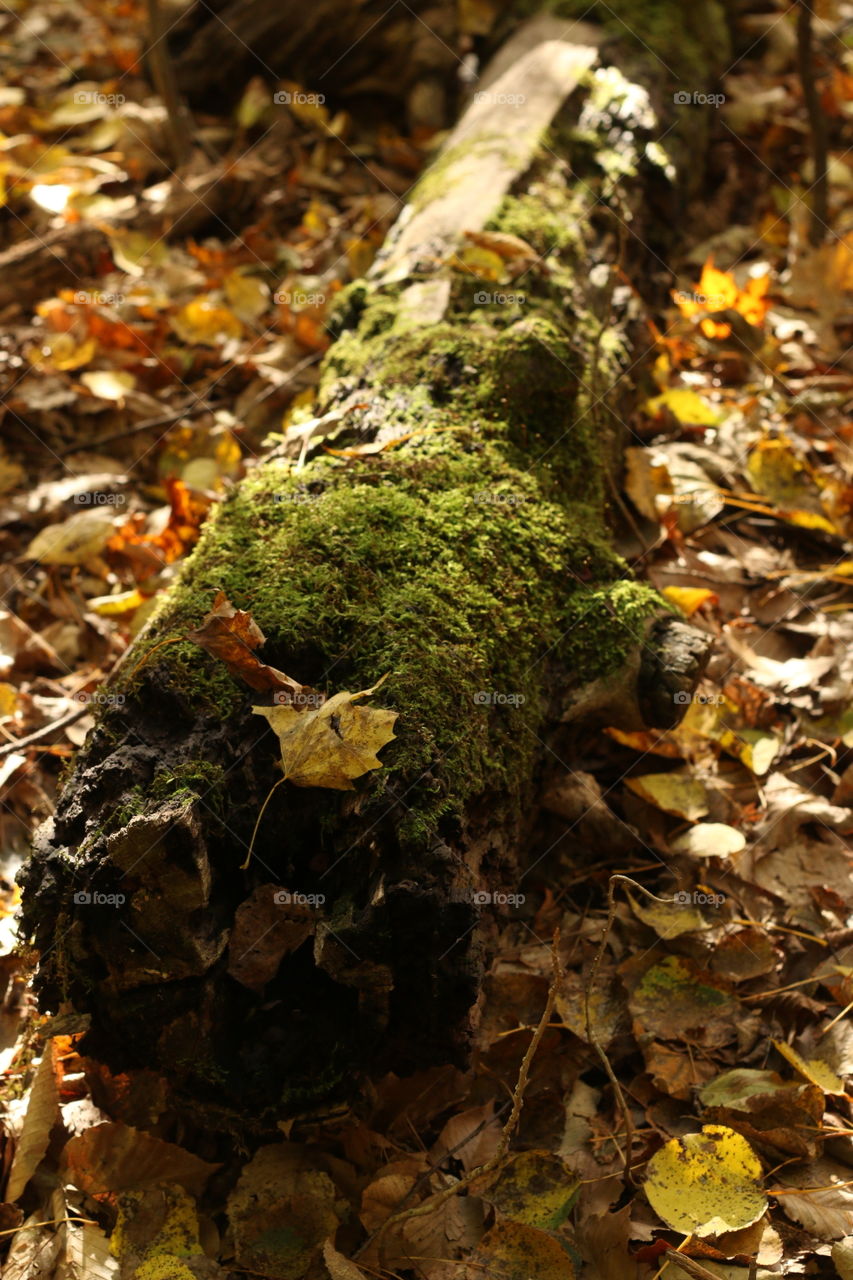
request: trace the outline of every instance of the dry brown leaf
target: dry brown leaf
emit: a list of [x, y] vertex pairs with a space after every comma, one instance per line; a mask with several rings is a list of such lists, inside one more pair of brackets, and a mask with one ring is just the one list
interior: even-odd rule
[[295, 950], [314, 933], [316, 920], [315, 913], [309, 904], [292, 901], [293, 896], [279, 886], [269, 884], [259, 886], [237, 909], [229, 941], [228, 973], [245, 987], [259, 992], [275, 974], [283, 957]]
[[18, 1199], [46, 1153], [52, 1128], [59, 1118], [59, 1099], [56, 1075], [56, 1048], [54, 1039], [48, 1039], [31, 1087], [22, 1131], [17, 1142], [5, 1198], [11, 1202]]
[[596, 1216], [592, 1215], [586, 1217], [579, 1225], [579, 1245], [584, 1258], [593, 1268], [599, 1280], [637, 1280], [637, 1265], [631, 1255], [631, 1205], [626, 1205], [621, 1210]]
[[630, 997], [629, 1006], [634, 1019], [635, 1033], [645, 1039], [650, 1035], [666, 1040], [691, 1042], [709, 1047], [720, 1047], [736, 1039], [740, 1003], [729, 990], [728, 985], [712, 974], [703, 970], [691, 960], [680, 956], [669, 956], [646, 970]]
[[335, 1249], [331, 1239], [324, 1241], [322, 1252], [325, 1264], [331, 1280], [365, 1280], [365, 1275], [356, 1264]]
[[252, 1273], [284, 1280], [300, 1280], [322, 1254], [324, 1244], [335, 1232], [348, 1211], [328, 1173], [316, 1166], [308, 1149], [296, 1144], [283, 1142], [261, 1147], [242, 1171], [237, 1185], [229, 1197], [227, 1209], [238, 1265]]
[[321, 702], [322, 697], [276, 669], [260, 662], [253, 652], [265, 643], [266, 637], [249, 612], [234, 608], [224, 592], [220, 590], [215, 597], [212, 608], [199, 627], [187, 633], [187, 638], [224, 663], [232, 675], [244, 681], [259, 693], [273, 691], [296, 696], [311, 694]]
[[471, 1257], [464, 1274], [466, 1280], [482, 1280], [484, 1275], [502, 1280], [574, 1280], [576, 1273], [569, 1255], [555, 1237], [536, 1228], [503, 1219], [488, 1231]]
[[161, 1140], [121, 1123], [108, 1123], [92, 1127], [66, 1144], [63, 1154], [65, 1176], [74, 1186], [93, 1195], [130, 1190], [139, 1190], [165, 1183], [176, 1183], [198, 1196], [211, 1174], [221, 1166], [206, 1162], [178, 1146]]
[[60, 523], [50, 525], [40, 531], [31, 542], [26, 553], [28, 557], [50, 565], [76, 566], [83, 565], [99, 556], [106, 546], [113, 532], [113, 519], [98, 510], [79, 512]]
[[484, 1104], [470, 1108], [451, 1117], [444, 1126], [430, 1153], [432, 1161], [437, 1165], [441, 1164], [449, 1152], [453, 1151], [453, 1157], [461, 1162], [466, 1172], [485, 1164], [496, 1152], [500, 1136], [501, 1125], [494, 1119], [494, 1101], [490, 1100]]
[[810, 1233], [822, 1240], [840, 1239], [853, 1234], [853, 1186], [848, 1185], [851, 1181], [851, 1167], [828, 1159], [820, 1159], [807, 1164], [794, 1167], [788, 1166], [779, 1171], [777, 1185], [782, 1193], [778, 1195], [779, 1202], [786, 1215]]

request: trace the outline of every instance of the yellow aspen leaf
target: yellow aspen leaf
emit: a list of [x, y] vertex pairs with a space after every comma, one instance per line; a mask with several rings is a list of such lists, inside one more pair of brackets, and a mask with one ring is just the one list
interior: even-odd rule
[[676, 899], [666, 903], [653, 900], [638, 902], [629, 892], [627, 896], [634, 913], [642, 922], [654, 930], [660, 938], [665, 940], [689, 933], [707, 930], [710, 925], [697, 907]]
[[486, 281], [499, 282], [505, 278], [506, 272], [506, 265], [504, 260], [499, 254], [488, 248], [481, 247], [477, 245], [469, 245], [451, 259], [451, 265], [457, 270]]
[[240, 321], [250, 324], [261, 316], [270, 305], [270, 292], [268, 286], [261, 280], [254, 276], [247, 275], [240, 271], [235, 270], [228, 273], [223, 280], [224, 291], [231, 308]]
[[70, 333], [57, 333], [41, 344], [30, 344], [24, 348], [24, 354], [31, 365], [42, 371], [70, 371], [88, 364], [97, 353], [97, 343], [91, 336], [78, 343]]
[[781, 740], [771, 732], [749, 728], [735, 729], [724, 728], [712, 735], [725, 751], [739, 759], [755, 776], [760, 777], [766, 774], [782, 745]]
[[762, 1168], [758, 1157], [746, 1139], [725, 1125], [705, 1125], [699, 1133], [690, 1133], [670, 1141], [650, 1159], [644, 1187], [648, 1200], [659, 1217], [670, 1227], [686, 1235], [709, 1236], [742, 1229], [756, 1222], [766, 1211], [768, 1202], [762, 1187]]
[[828, 1094], [842, 1096], [846, 1094], [845, 1084], [826, 1062], [819, 1059], [805, 1059], [794, 1049], [782, 1041], [774, 1040], [773, 1045], [782, 1056], [807, 1080]]
[[146, 599], [150, 598], [135, 588], [120, 593], [91, 598], [87, 602], [87, 609], [102, 617], [120, 616], [136, 609], [145, 603]]
[[546, 1150], [530, 1150], [513, 1155], [482, 1188], [478, 1187], [477, 1193], [498, 1209], [503, 1216], [515, 1222], [548, 1231], [558, 1229], [568, 1215], [580, 1189], [581, 1181], [561, 1157]]
[[627, 779], [626, 786], [643, 799], [666, 812], [694, 822], [709, 813], [707, 793], [702, 783], [681, 770], [668, 773], [644, 775]]
[[613, 726], [609, 726], [604, 729], [604, 733], [617, 743], [636, 751], [646, 754], [654, 754], [670, 758], [678, 758], [681, 754], [678, 745], [669, 733], [658, 731], [625, 731]]

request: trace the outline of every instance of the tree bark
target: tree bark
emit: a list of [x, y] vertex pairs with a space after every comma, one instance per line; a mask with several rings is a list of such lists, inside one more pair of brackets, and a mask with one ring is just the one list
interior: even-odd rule
[[[25, 872], [24, 927], [43, 954], [39, 982], [46, 1007], [87, 1019], [85, 1049], [118, 1069], [147, 1065], [169, 1076], [179, 1101], [212, 1122], [251, 1112], [261, 1124], [354, 1089], [361, 1072], [465, 1060], [495, 921], [514, 906], [544, 757], [565, 754], [577, 721], [671, 725], [700, 675], [707, 648], [702, 636], [676, 621], [652, 590], [636, 582], [612, 548], [610, 492], [649, 334], [635, 293], [624, 285], [624, 265], [641, 269], [651, 225], [649, 184], [669, 182], [668, 162], [650, 146], [664, 130], [643, 90], [609, 71], [578, 88], [597, 55], [589, 46], [549, 40], [518, 59], [474, 101], [421, 181], [371, 274], [343, 293], [320, 388], [315, 434], [257, 467], [221, 506], [184, 571], [104, 692], [103, 709]], [[265, 797], [279, 775], [277, 740], [251, 706], [263, 700], [185, 636], [200, 624], [219, 589], [253, 616], [267, 637], [262, 660], [327, 693], [363, 690], [388, 677], [372, 703], [397, 711], [396, 738], [350, 793], [286, 783], [269, 799], [247, 871], [240, 869]]]

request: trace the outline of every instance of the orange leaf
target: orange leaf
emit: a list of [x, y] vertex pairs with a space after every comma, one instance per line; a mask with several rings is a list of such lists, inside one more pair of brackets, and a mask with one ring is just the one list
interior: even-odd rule
[[231, 604], [224, 592], [220, 590], [215, 597], [212, 608], [198, 628], [187, 633], [187, 638], [224, 663], [232, 675], [243, 680], [252, 688], [260, 692], [281, 691], [286, 693], [289, 701], [306, 694], [313, 694], [315, 702], [319, 695], [276, 669], [262, 663], [253, 652], [264, 644], [266, 637], [249, 612], [237, 609]]

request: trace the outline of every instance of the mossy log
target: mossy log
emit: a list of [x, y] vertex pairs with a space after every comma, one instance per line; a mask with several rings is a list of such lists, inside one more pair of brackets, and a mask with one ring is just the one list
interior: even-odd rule
[[[46, 1007], [91, 1021], [84, 1047], [118, 1069], [147, 1065], [169, 1076], [180, 1099], [212, 1116], [237, 1111], [275, 1119], [352, 1088], [363, 1070], [408, 1070], [466, 1055], [497, 907], [480, 899], [517, 886], [543, 758], [581, 717], [633, 725], [672, 724], [705, 659], [704, 638], [676, 621], [653, 590], [636, 581], [612, 547], [610, 492], [648, 332], [639, 303], [615, 263], [625, 225], [642, 262], [647, 180], [669, 181], [671, 166], [654, 142], [661, 131], [645, 91], [595, 63], [594, 49], [550, 41], [515, 62], [468, 111], [419, 185], [369, 279], [348, 287], [338, 302], [335, 340], [324, 362], [315, 430], [296, 459], [283, 450], [258, 466], [222, 503], [185, 568], [108, 686], [104, 706], [25, 871], [24, 927], [43, 954], [39, 983]], [[374, 703], [397, 711], [396, 738], [351, 793], [283, 784], [269, 801], [247, 870], [240, 869], [261, 807], [277, 776], [277, 739], [251, 706], [260, 698], [185, 635], [200, 624], [220, 589], [263, 628], [263, 660], [325, 693], [366, 689], [388, 675]]]

